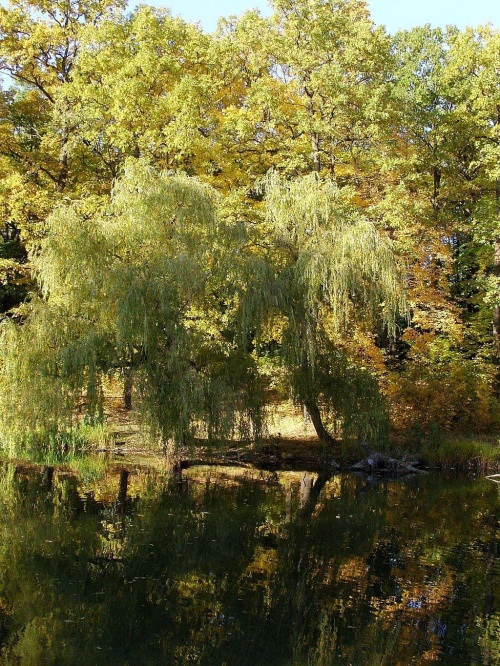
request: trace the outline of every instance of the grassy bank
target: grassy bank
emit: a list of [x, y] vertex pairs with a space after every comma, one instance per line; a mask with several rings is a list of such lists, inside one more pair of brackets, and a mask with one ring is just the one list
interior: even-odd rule
[[[139, 462], [154, 466], [181, 463], [188, 465], [208, 463], [262, 465], [276, 468], [331, 469], [332, 459], [341, 465], [341, 469], [346, 469], [366, 456], [366, 451], [359, 445], [345, 446], [339, 438], [333, 448], [320, 443], [310, 423], [304, 423], [302, 413], [291, 405], [278, 404], [273, 411], [268, 436], [262, 444], [258, 445], [235, 441], [222, 443], [220, 447], [208, 446], [203, 439], [196, 440], [191, 447], [176, 451], [175, 456], [168, 456], [162, 448], [150, 442], [140, 426], [137, 413], [123, 409], [120, 399], [107, 400], [105, 423], [91, 425], [81, 424], [65, 434], [53, 434], [43, 438], [31, 436], [14, 450], [4, 447], [3, 456], [42, 465], [66, 467], [85, 475], [98, 476], [110, 461]], [[409, 454], [413, 455], [429, 468], [462, 470], [477, 473], [490, 473], [500, 471], [500, 446], [497, 436], [490, 434], [444, 434], [438, 430], [393, 438], [385, 454], [400, 459]]]
[[469, 437], [456, 435], [447, 437], [437, 444], [430, 443], [424, 444], [421, 450], [421, 458], [427, 466], [449, 469], [466, 469], [481, 472], [495, 472], [500, 470], [500, 446], [497, 438], [483, 436]]

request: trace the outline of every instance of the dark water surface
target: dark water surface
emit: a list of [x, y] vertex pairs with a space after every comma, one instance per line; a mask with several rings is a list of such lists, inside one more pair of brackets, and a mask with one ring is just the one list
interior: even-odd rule
[[171, 664], [189, 663], [238, 665], [417, 664], [500, 664], [500, 486], [485, 479], [431, 475], [373, 485], [349, 473], [328, 479], [302, 473], [246, 472], [232, 468], [192, 468], [175, 480], [154, 470], [120, 475], [119, 468], [96, 480], [56, 472], [51, 474], [8, 464], [0, 468], [0, 638], [2, 663], [30, 665]]

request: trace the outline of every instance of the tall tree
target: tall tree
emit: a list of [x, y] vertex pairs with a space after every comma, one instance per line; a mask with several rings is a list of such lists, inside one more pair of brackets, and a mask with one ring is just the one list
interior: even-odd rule
[[[342, 338], [354, 326], [368, 325], [381, 316], [391, 327], [401, 301], [395, 262], [389, 243], [351, 205], [352, 192], [342, 191], [313, 175], [288, 183], [271, 174], [266, 182], [265, 191], [271, 250], [265, 257], [248, 256], [232, 266], [247, 269], [228, 319], [220, 319], [219, 297], [234, 292], [227, 243], [232, 231], [218, 226], [213, 191], [187, 176], [161, 175], [141, 161], [133, 161], [115, 185], [110, 205], [103, 207], [97, 198], [93, 215], [87, 202], [60, 208], [49, 217], [47, 235], [33, 261], [42, 297], [27, 308], [22, 327], [12, 322], [3, 325], [0, 416], [3, 434], [15, 445], [33, 431], [40, 436], [73, 427], [76, 404], [84, 396], [90, 416], [98, 414], [101, 397], [100, 380], [104, 373], [128, 368], [135, 375], [144, 417], [160, 439], [184, 442], [198, 432], [205, 432], [211, 440], [219, 440], [233, 433], [258, 435], [261, 423], [260, 407], [265, 397], [251, 349], [244, 341], [256, 336], [275, 314], [283, 320], [279, 356], [288, 375], [293, 396], [306, 406], [323, 442], [332, 443], [319, 411], [321, 405], [343, 417], [346, 435], [375, 438], [381, 436], [383, 409], [375, 380], [359, 367]], [[24, 401], [17, 398], [29, 381], [31, 391]]]
[[[107, 12], [123, 4], [118, 0], [102, 0], [50, 2], [42, 0], [15, 0], [6, 7], [0, 7], [0, 75], [11, 88], [0, 91], [0, 154], [1, 158], [0, 219], [4, 241], [2, 254], [8, 261], [3, 265], [1, 278], [3, 289], [9, 291], [9, 285], [29, 281], [29, 272], [24, 262], [25, 253], [15, 248], [38, 238], [41, 224], [55, 203], [65, 194], [74, 193], [86, 172], [85, 158], [74, 144], [74, 126], [70, 120], [68, 99], [65, 92], [72, 77], [79, 48], [79, 35], [84, 25], [97, 24]], [[7, 298], [2, 310], [7, 309], [22, 297], [23, 291], [18, 289], [17, 299]]]
[[329, 180], [323, 181], [314, 173], [289, 182], [272, 172], [265, 181], [265, 205], [271, 248], [254, 270], [255, 277], [248, 282], [240, 309], [246, 320], [246, 329], [258, 329], [281, 320], [278, 357], [286, 370], [291, 392], [295, 399], [307, 408], [320, 440], [326, 444], [332, 444], [332, 438], [323, 422], [321, 409], [342, 419], [344, 437], [386, 443], [387, 434], [383, 400], [379, 394], [377, 379], [366, 370], [349, 345], [355, 330], [371, 328], [382, 320], [393, 333], [397, 313], [404, 310], [404, 301], [398, 278], [398, 270], [391, 244], [352, 203], [354, 192], [351, 188], [338, 188]]
[[73, 80], [67, 91], [78, 137], [100, 162], [108, 183], [116, 176], [126, 156], [146, 157], [162, 168], [182, 168], [191, 173], [204, 173], [209, 159], [212, 125], [210, 118], [212, 88], [208, 70], [207, 48], [212, 39], [195, 26], [173, 17], [169, 11], [142, 6], [129, 16], [110, 15], [96, 26], [88, 23], [81, 37], [81, 47]]
[[[73, 428], [77, 404], [84, 399], [89, 417], [98, 417], [102, 398], [101, 383], [102, 375], [127, 369], [134, 374], [145, 421], [162, 441], [186, 442], [197, 432], [203, 432], [212, 440], [221, 440], [238, 427], [241, 435], [250, 427], [259, 428], [259, 395], [255, 392], [256, 376], [251, 359], [211, 325], [210, 285], [216, 280], [217, 266], [212, 256], [219, 237], [213, 192], [208, 187], [183, 175], [162, 175], [141, 162], [130, 162], [114, 188], [110, 204], [103, 206], [97, 198], [92, 212], [88, 201], [58, 208], [47, 220], [47, 233], [39, 251], [32, 258], [42, 297], [25, 307], [23, 326], [7, 321], [2, 330], [1, 419], [3, 438], [14, 447], [31, 433], [43, 443], [49, 432], [64, 432]], [[18, 400], [29, 384], [27, 400]]]
[[466, 162], [463, 174], [469, 189], [468, 205], [470, 242], [469, 247], [474, 248], [478, 270], [477, 287], [482, 300], [478, 299], [479, 309], [489, 314], [493, 343], [493, 361], [495, 366], [494, 389], [497, 398], [500, 393], [500, 303], [499, 292], [500, 270], [500, 170], [498, 165], [500, 138], [500, 78], [498, 67], [500, 56], [500, 35], [498, 31], [488, 27], [475, 30], [469, 29], [458, 35], [451, 45], [446, 76], [453, 86], [457, 107], [457, 114], [468, 119], [470, 143], [470, 148], [465, 154]]
[[271, 4], [275, 13], [267, 20], [253, 13], [246, 14], [237, 22], [225, 25], [223, 35], [231, 41], [244, 85], [242, 92], [244, 98], [233, 112], [228, 109], [226, 120], [228, 139], [232, 138], [235, 144], [233, 149], [248, 155], [249, 160], [261, 159], [267, 154], [268, 164], [293, 174], [324, 170], [341, 178], [350, 175], [353, 182], [362, 170], [363, 161], [379, 135], [378, 124], [384, 117], [382, 102], [386, 93], [389, 41], [382, 28], [376, 28], [370, 19], [366, 4], [360, 0], [277, 0]]

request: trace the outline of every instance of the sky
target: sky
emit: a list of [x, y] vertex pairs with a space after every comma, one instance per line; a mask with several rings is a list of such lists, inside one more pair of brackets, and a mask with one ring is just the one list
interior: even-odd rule
[[[500, 28], [500, 0], [371, 0], [370, 5], [372, 17], [377, 25], [384, 24], [390, 32], [428, 23], [443, 27], [448, 24], [455, 24], [460, 27], [473, 26], [490, 22], [496, 27]], [[179, 15], [189, 21], [200, 21], [205, 30], [213, 31], [220, 16], [238, 15], [251, 8], [259, 8], [265, 13], [269, 12], [266, 0], [141, 0], [144, 4], [170, 7], [174, 15]], [[134, 6], [134, 0], [129, 0], [129, 6]]]

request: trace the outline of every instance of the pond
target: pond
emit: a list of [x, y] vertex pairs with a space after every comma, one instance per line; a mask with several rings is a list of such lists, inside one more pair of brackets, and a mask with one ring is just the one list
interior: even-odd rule
[[500, 664], [500, 487], [488, 480], [436, 474], [420, 475], [407, 480], [373, 483], [352, 474], [338, 474], [329, 479], [310, 472], [266, 472], [253, 469], [193, 467], [174, 477], [155, 469], [111, 469], [102, 476], [78, 477], [71, 473], [4, 464], [0, 469], [0, 636], [2, 663], [30, 665], [169, 664], [265, 665], [392, 664]]

